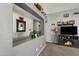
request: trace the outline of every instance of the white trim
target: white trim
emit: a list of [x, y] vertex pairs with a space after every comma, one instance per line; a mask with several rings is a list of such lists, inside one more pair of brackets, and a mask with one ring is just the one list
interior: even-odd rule
[[54, 43], [52, 41], [46, 40], [46, 42], [49, 42]]
[[43, 51], [46, 46], [46, 43], [40, 50], [37, 54], [38, 57], [42, 51]]

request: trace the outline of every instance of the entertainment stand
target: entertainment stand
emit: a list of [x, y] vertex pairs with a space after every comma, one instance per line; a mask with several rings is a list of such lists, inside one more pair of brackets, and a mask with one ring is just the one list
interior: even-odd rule
[[59, 29], [58, 36], [58, 44], [60, 45], [74, 47], [79, 48], [79, 42], [78, 29], [77, 31], [78, 27], [79, 26], [74, 26], [75, 22], [75, 20], [70, 20], [69, 22], [68, 20], [66, 24], [65, 22], [63, 23], [59, 22], [58, 25]]
[[[58, 44], [61, 45], [69, 46], [79, 48], [79, 36], [75, 35], [58, 35]], [[69, 41], [71, 42], [71, 45], [65, 45], [65, 41], [66, 42]]]

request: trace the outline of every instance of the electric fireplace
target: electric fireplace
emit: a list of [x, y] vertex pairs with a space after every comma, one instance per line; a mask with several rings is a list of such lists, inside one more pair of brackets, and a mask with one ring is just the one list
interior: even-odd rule
[[66, 46], [72, 46], [73, 45], [74, 35], [77, 35], [77, 26], [62, 26], [61, 29], [60, 33], [61, 31], [61, 35], [63, 35], [64, 39], [63, 37], [63, 42], [65, 43], [62, 43]]
[[73, 44], [73, 40], [69, 39], [65, 39], [64, 41], [64, 45], [67, 46], [72, 46]]

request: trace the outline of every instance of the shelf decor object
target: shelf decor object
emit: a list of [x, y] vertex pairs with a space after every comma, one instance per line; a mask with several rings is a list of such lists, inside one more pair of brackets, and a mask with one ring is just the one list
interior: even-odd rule
[[38, 10], [42, 11], [43, 10], [42, 6], [38, 3], [34, 3], [34, 4]]
[[46, 14], [43, 9], [42, 5], [41, 5], [38, 3], [34, 3], [34, 6], [46, 17], [47, 17]]
[[71, 20], [67, 21], [58, 21], [57, 24], [58, 26], [67, 25], [74, 25], [75, 24], [75, 20]]
[[26, 21], [22, 20], [25, 19], [23, 17], [19, 17], [19, 19], [16, 19], [16, 24], [17, 22], [16, 27], [16, 31], [19, 32], [25, 32], [26, 30]]
[[72, 14], [76, 15], [79, 14], [79, 12], [75, 12]]
[[24, 19], [25, 18], [20, 16], [19, 19], [20, 20], [22, 20], [23, 22]]
[[75, 24], [75, 20], [71, 20], [67, 22], [69, 23], [67, 24]]
[[62, 25], [62, 21], [58, 21], [57, 24], [58, 26]]

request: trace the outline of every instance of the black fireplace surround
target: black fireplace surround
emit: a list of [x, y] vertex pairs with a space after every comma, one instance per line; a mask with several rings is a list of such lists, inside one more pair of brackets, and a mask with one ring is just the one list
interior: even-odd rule
[[65, 46], [64, 43], [65, 41], [70, 40], [72, 42], [72, 46], [69, 47], [72, 47], [79, 48], [79, 36], [67, 35], [59, 35], [58, 38], [58, 44], [61, 45]]

